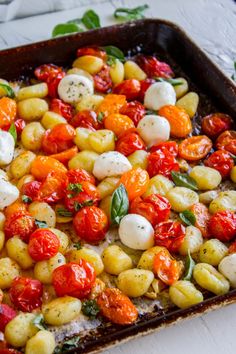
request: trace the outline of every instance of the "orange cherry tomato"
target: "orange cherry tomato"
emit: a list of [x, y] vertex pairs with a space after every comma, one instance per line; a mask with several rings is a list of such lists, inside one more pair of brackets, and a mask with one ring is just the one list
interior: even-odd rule
[[49, 203], [53, 203], [57, 202], [63, 198], [65, 194], [65, 189], [67, 182], [67, 178], [66, 173], [62, 172], [51, 171], [47, 176], [46, 178], [41, 184], [38, 191], [37, 196], [37, 200], [42, 201]]
[[62, 123], [57, 125], [53, 128], [46, 131], [43, 137], [42, 142], [42, 150], [47, 154], [56, 154], [66, 150], [70, 148], [74, 145], [73, 140], [75, 136], [76, 135], [75, 130], [71, 125]]
[[34, 218], [27, 212], [16, 212], [6, 219], [4, 226], [4, 231], [6, 239], [8, 239], [14, 236], [16, 236], [20, 237], [23, 241], [28, 242], [29, 238], [32, 233], [36, 228], [36, 226]]
[[176, 221], [169, 220], [160, 223], [156, 225], [154, 233], [155, 243], [156, 245], [165, 247], [171, 252], [177, 252], [179, 249], [184, 239], [185, 233], [185, 228], [180, 222]]
[[64, 164], [67, 164], [69, 160], [73, 158], [78, 152], [78, 150], [77, 146], [75, 146], [71, 148], [62, 152], [55, 154], [49, 156], [59, 161]]
[[137, 197], [142, 196], [140, 195], [144, 194], [147, 189], [149, 182], [149, 176], [146, 170], [141, 169], [143, 168], [137, 167], [139, 168], [134, 168], [128, 171], [121, 176], [119, 183], [124, 185], [127, 191], [128, 195], [130, 201]]
[[170, 125], [170, 132], [171, 136], [179, 138], [183, 138], [187, 136], [191, 133], [192, 129], [192, 124], [189, 116], [185, 110], [179, 107], [172, 105], [167, 105], [162, 107], [161, 107], [158, 112], [159, 115], [165, 117], [168, 121]]
[[138, 312], [136, 308], [129, 298], [125, 295], [117, 288], [108, 288], [98, 296], [97, 301], [101, 314], [106, 318], [113, 323], [121, 325], [128, 325], [133, 323], [137, 320], [138, 316]]
[[2, 97], [0, 100], [0, 128], [3, 129], [8, 129], [15, 118], [17, 109], [16, 101], [10, 98], [6, 97]]
[[232, 130], [228, 130], [219, 135], [219, 136], [216, 141], [216, 145], [217, 149], [220, 149], [225, 150], [233, 154], [234, 155], [236, 155], [236, 131]]
[[26, 213], [27, 212], [27, 208], [26, 204], [21, 201], [18, 199], [12, 204], [6, 207], [6, 209], [4, 211], [6, 218], [10, 218], [12, 214], [14, 214], [20, 212]]
[[180, 263], [176, 260], [172, 258], [167, 250], [164, 249], [159, 252], [156, 255], [154, 259], [153, 268], [154, 273], [167, 285], [171, 285], [179, 279], [181, 274], [181, 268]]
[[119, 136], [126, 131], [132, 128], [135, 128], [133, 121], [127, 116], [118, 113], [114, 113], [105, 118], [104, 124], [106, 129], [113, 131], [116, 136]]
[[33, 232], [30, 236], [28, 247], [28, 251], [31, 258], [37, 262], [40, 261], [47, 260], [55, 256], [58, 251], [60, 246], [60, 242], [59, 239], [51, 230], [47, 229], [37, 229], [37, 230]]
[[37, 156], [33, 162], [31, 166], [31, 174], [38, 180], [44, 180], [51, 171], [59, 172], [66, 172], [67, 170], [65, 166], [62, 163], [55, 159], [51, 157], [47, 156]]
[[203, 237], [207, 238], [209, 235], [208, 226], [210, 218], [211, 217], [208, 209], [204, 204], [200, 203], [195, 203], [197, 204], [193, 204], [189, 209], [194, 215], [196, 219], [196, 221], [194, 225], [195, 226], [201, 231]]
[[104, 118], [111, 114], [115, 113], [119, 113], [119, 111], [124, 104], [126, 103], [126, 99], [125, 95], [124, 95], [109, 94], [105, 96], [103, 100], [98, 107], [97, 112], [98, 114], [101, 113], [104, 115]]
[[125, 80], [118, 84], [113, 88], [113, 93], [119, 94], [121, 95], [125, 95], [127, 100], [133, 100], [137, 99], [140, 93], [141, 87], [141, 85], [139, 81], [135, 79], [127, 79], [129, 80]]
[[212, 147], [212, 142], [207, 136], [203, 135], [198, 135], [200, 136], [194, 136], [186, 139], [181, 142], [179, 146], [179, 156], [187, 160], [192, 161], [196, 161], [204, 158], [210, 151]]
[[214, 113], [204, 117], [202, 121], [202, 129], [203, 133], [213, 139], [217, 138], [221, 133], [232, 128], [233, 122], [232, 118], [229, 115], [221, 113]]

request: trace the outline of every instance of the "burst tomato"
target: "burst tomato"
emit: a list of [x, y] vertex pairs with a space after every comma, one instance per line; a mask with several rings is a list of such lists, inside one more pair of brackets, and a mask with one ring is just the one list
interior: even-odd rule
[[10, 98], [6, 97], [2, 97], [1, 99], [0, 97], [0, 129], [8, 129], [13, 122], [16, 116], [17, 107], [16, 105], [16, 101]]
[[4, 227], [4, 232], [7, 239], [11, 237], [16, 236], [20, 237], [23, 241], [28, 242], [29, 238], [32, 233], [36, 228], [35, 222], [33, 217], [27, 212], [18, 212], [13, 214], [8, 218], [6, 219]]
[[31, 166], [31, 174], [38, 180], [44, 180], [50, 172], [54, 171], [59, 172], [66, 172], [67, 170], [65, 166], [60, 162], [53, 158], [48, 156], [37, 156], [33, 162]]
[[0, 331], [4, 332], [6, 326], [17, 314], [15, 310], [9, 306], [5, 304], [0, 304]]
[[95, 56], [100, 58], [105, 61], [107, 57], [107, 55], [105, 51], [100, 48], [96, 46], [90, 46], [92, 47], [87, 47], [79, 48], [77, 51], [77, 57], [88, 55]]
[[96, 91], [103, 93], [107, 93], [112, 87], [112, 81], [110, 75], [110, 69], [108, 65], [104, 65], [102, 69], [98, 73], [93, 76], [94, 83], [94, 87]]
[[22, 195], [24, 195], [30, 198], [30, 200], [34, 201], [35, 200], [38, 198], [38, 193], [40, 188], [42, 184], [41, 182], [37, 181], [33, 181], [23, 184], [21, 190]]
[[228, 252], [229, 254], [236, 253], [236, 241], [234, 241], [230, 246], [228, 250]]
[[68, 103], [63, 102], [61, 99], [53, 98], [50, 103], [50, 111], [52, 111], [62, 116], [67, 120], [70, 121], [73, 116], [73, 107]]
[[97, 205], [97, 204], [100, 199], [100, 195], [98, 190], [95, 185], [87, 181], [82, 181], [79, 183], [69, 183], [67, 186], [66, 195], [64, 201], [65, 207], [70, 211], [74, 212], [79, 210], [85, 206], [92, 205]]
[[80, 259], [77, 263], [73, 263], [73, 262], [62, 265], [56, 268], [53, 272], [52, 279], [52, 283], [57, 295], [58, 296], [62, 296], [66, 295], [74, 297], [81, 299], [87, 297], [91, 291], [91, 289], [95, 281], [96, 274], [94, 269], [90, 263], [82, 259]]
[[212, 142], [207, 136], [203, 135], [198, 135], [200, 136], [194, 136], [186, 139], [181, 142], [179, 146], [179, 155], [180, 157], [189, 161], [196, 161], [204, 158], [210, 151], [212, 147]]
[[209, 225], [209, 234], [223, 242], [227, 242], [233, 239], [236, 235], [236, 216], [233, 212], [227, 211], [220, 211], [216, 213], [210, 218]]
[[127, 100], [133, 100], [137, 99], [140, 93], [141, 87], [141, 85], [139, 81], [135, 79], [128, 79], [121, 82], [121, 83], [116, 85], [113, 89], [113, 93], [121, 95], [125, 95]]
[[85, 181], [89, 182], [95, 185], [95, 178], [90, 173], [85, 170], [81, 168], [76, 168], [78, 169], [72, 169], [67, 172], [67, 175], [69, 183], [80, 183], [84, 181]]
[[169, 178], [170, 178], [171, 174], [171, 171], [179, 171], [179, 165], [172, 153], [167, 150], [168, 149], [164, 150], [158, 150], [154, 152], [149, 154], [148, 158], [148, 165], [147, 170], [149, 174], [150, 178], [158, 174], [161, 174]]
[[167, 63], [159, 61], [156, 57], [152, 56], [137, 55], [136, 60], [138, 64], [147, 75], [149, 77], [158, 77], [169, 78], [173, 76], [173, 72], [169, 65]]
[[141, 169], [143, 168], [137, 167], [139, 168], [134, 168], [126, 172], [121, 176], [119, 184], [123, 184], [127, 191], [128, 195], [130, 201], [137, 197], [138, 197], [145, 193], [147, 189], [149, 182], [149, 176], [146, 170]]
[[20, 354], [22, 353], [14, 349], [1, 349], [0, 352], [0, 354]]
[[42, 303], [43, 287], [40, 281], [38, 280], [25, 277], [18, 277], [14, 279], [9, 292], [11, 301], [18, 310], [26, 312], [32, 312], [35, 308], [41, 307]]
[[207, 166], [215, 169], [221, 173], [222, 178], [226, 178], [229, 177], [231, 169], [232, 169], [234, 165], [234, 161], [233, 159], [227, 151], [222, 150], [218, 150], [211, 154], [204, 162], [205, 166]]
[[106, 318], [113, 323], [121, 325], [126, 325], [134, 323], [138, 317], [138, 312], [136, 308], [128, 297], [122, 293], [119, 289], [115, 288], [107, 288], [98, 296], [97, 301], [101, 314]]
[[147, 90], [150, 86], [156, 82], [154, 79], [148, 78], [147, 79], [141, 80], [140, 83], [140, 92], [138, 98], [139, 100], [143, 102], [144, 101], [144, 97]]
[[109, 116], [105, 118], [104, 123], [106, 129], [113, 131], [116, 136], [120, 136], [122, 134], [126, 131], [130, 129], [134, 128], [134, 124], [132, 120], [127, 116], [117, 113], [113, 113], [115, 114], [110, 114]]
[[219, 149], [225, 150], [233, 154], [234, 155], [236, 155], [236, 131], [232, 130], [228, 130], [219, 135], [219, 136], [216, 141], [216, 148]]
[[202, 121], [202, 129], [203, 133], [213, 139], [217, 138], [221, 133], [232, 128], [233, 122], [231, 117], [226, 114], [218, 113], [214, 113], [204, 117]]
[[47, 260], [55, 256], [58, 251], [60, 246], [60, 242], [58, 238], [53, 232], [48, 229], [38, 229], [32, 233], [29, 240], [28, 251], [32, 259], [36, 261], [36, 262], [40, 261]]
[[140, 120], [144, 117], [145, 113], [145, 108], [140, 102], [136, 101], [132, 101], [127, 103], [121, 108], [120, 113], [129, 117], [133, 122], [135, 126], [137, 126]]
[[80, 127], [87, 128], [91, 130], [95, 130], [100, 129], [103, 127], [103, 124], [99, 123], [97, 119], [97, 115], [95, 111], [89, 110], [83, 110], [79, 112], [71, 119], [70, 124], [75, 128]]
[[139, 197], [134, 199], [131, 204], [130, 209], [130, 213], [138, 214], [143, 216], [154, 226], [159, 223], [165, 221], [169, 219], [171, 206], [168, 200], [164, 197], [160, 195], [156, 194], [151, 194], [151, 195], [143, 199]]
[[122, 95], [109, 94], [105, 96], [103, 100], [99, 105], [97, 111], [98, 115], [100, 113], [104, 115], [104, 119], [109, 115], [115, 113], [119, 113], [119, 112], [121, 108], [126, 102], [126, 97], [123, 95]]
[[18, 199], [13, 203], [8, 206], [7, 207], [4, 211], [6, 218], [10, 218], [11, 216], [12, 215], [19, 212], [27, 213], [27, 209], [26, 204], [21, 201]]
[[208, 225], [211, 217], [208, 209], [204, 204], [200, 203], [195, 203], [197, 204], [193, 204], [189, 209], [194, 215], [196, 220], [194, 226], [196, 226], [201, 232], [203, 237], [205, 237], [205, 238], [209, 236]]
[[177, 252], [181, 245], [184, 239], [185, 233], [185, 228], [180, 222], [176, 221], [169, 220], [161, 223], [156, 226], [154, 232], [155, 243], [156, 245], [165, 247], [171, 252]]
[[43, 64], [35, 69], [34, 73], [37, 78], [42, 81], [46, 81], [49, 79], [47, 78], [55, 77], [64, 70], [62, 68], [57, 66], [53, 64]]
[[108, 229], [108, 220], [106, 215], [103, 210], [95, 206], [89, 206], [81, 209], [75, 216], [73, 220], [73, 224], [77, 235], [82, 239], [90, 243], [97, 243], [104, 239], [106, 232]]
[[154, 259], [153, 268], [154, 273], [166, 284], [171, 285], [180, 278], [181, 272], [181, 268], [180, 264], [177, 260], [173, 259], [172, 258], [167, 250], [164, 249], [159, 252], [156, 255]]
[[63, 163], [63, 164], [67, 164], [71, 158], [72, 159], [78, 152], [78, 150], [77, 146], [74, 146], [71, 148], [56, 154], [52, 154], [51, 157]]
[[55, 77], [50, 77], [47, 80], [48, 91], [48, 95], [50, 98], [54, 98], [58, 96], [58, 91], [57, 93], [58, 86], [61, 80], [65, 75], [65, 72], [61, 72]]
[[74, 143], [73, 144], [73, 140], [75, 136], [76, 135], [75, 130], [71, 125], [62, 123], [57, 125], [53, 128], [46, 131], [42, 140], [42, 150], [47, 154], [56, 154], [68, 149], [72, 147]]
[[25, 121], [22, 119], [16, 119], [15, 122], [14, 122], [18, 137], [19, 135], [20, 137], [20, 133], [21, 134], [23, 130], [26, 125]]
[[146, 147], [144, 142], [136, 131], [132, 131], [134, 130], [132, 128], [121, 135], [116, 143], [116, 151], [118, 151], [124, 155], [127, 156], [138, 150], [146, 150]]
[[174, 141], [168, 141], [160, 143], [153, 145], [150, 149], [150, 151], [151, 153], [159, 150], [164, 152], [164, 154], [166, 150], [172, 155], [175, 157], [178, 155], [178, 144]]
[[54, 203], [60, 200], [64, 197], [65, 193], [65, 188], [67, 184], [67, 177], [65, 173], [63, 172], [58, 172], [52, 171], [47, 175], [46, 179], [42, 182], [37, 195], [37, 200], [49, 203]]
[[170, 125], [170, 132], [171, 136], [178, 138], [183, 138], [190, 134], [192, 130], [192, 124], [189, 116], [186, 111], [182, 108], [172, 105], [165, 105], [159, 109], [158, 114], [163, 117], [167, 119]]

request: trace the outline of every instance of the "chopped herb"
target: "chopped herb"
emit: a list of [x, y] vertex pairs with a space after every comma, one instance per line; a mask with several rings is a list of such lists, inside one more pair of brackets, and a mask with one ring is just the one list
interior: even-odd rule
[[44, 221], [42, 221], [35, 219], [35, 223], [38, 228], [48, 228], [48, 226], [46, 222]]
[[185, 270], [186, 268], [183, 280], [191, 280], [193, 271], [195, 264], [195, 263], [190, 254], [190, 253], [189, 251], [185, 261]]
[[195, 225], [196, 222], [196, 218], [194, 214], [192, 214], [194, 213], [188, 210], [186, 210], [182, 212], [179, 215], [179, 216], [182, 222], [183, 221], [186, 225], [190, 226], [191, 225]]
[[103, 121], [103, 117], [104, 119], [105, 113], [103, 112], [99, 112], [97, 116], [97, 121], [100, 123], [104, 122]]
[[0, 88], [2, 88], [5, 92], [6, 96], [10, 98], [14, 98], [15, 96], [15, 94], [13, 90], [9, 85], [4, 83], [0, 83]]
[[78, 183], [69, 183], [68, 187], [66, 188], [71, 191], [72, 191], [76, 194], [77, 194], [83, 191], [83, 189], [82, 184]]
[[157, 111], [152, 110], [148, 110], [144, 113], [147, 115], [157, 115]]
[[17, 137], [17, 133], [16, 128], [14, 122], [13, 122], [10, 127], [8, 131], [12, 136], [14, 140], [14, 141], [16, 145]]
[[95, 11], [90, 9], [91, 10], [86, 11], [83, 16], [81, 20], [81, 21], [87, 29], [91, 29], [100, 28], [101, 26], [99, 17]]
[[232, 79], [232, 80], [236, 81], [236, 61], [234, 61], [234, 75], [233, 73], [231, 77]]
[[194, 179], [192, 178], [187, 174], [182, 173], [173, 171], [172, 170], [171, 174], [173, 181], [177, 186], [180, 186], [185, 187], [194, 190], [198, 190], [198, 188], [196, 183]]
[[133, 8], [117, 8], [114, 13], [114, 17], [119, 20], [125, 21], [141, 19], [145, 18], [143, 12], [149, 8], [150, 7], [147, 4]]
[[118, 59], [123, 62], [125, 59], [124, 53], [118, 48], [114, 46], [110, 46], [112, 45], [108, 46], [102, 47], [106, 52], [108, 56], [108, 58], [111, 57], [115, 59], [115, 58]]
[[23, 196], [21, 198], [24, 203], [28, 204], [32, 202], [32, 200], [29, 196], [25, 195], [21, 195]]
[[83, 314], [87, 316], [91, 319], [95, 319], [99, 312], [100, 311], [97, 303], [95, 299], [94, 301], [93, 299], [91, 300], [85, 300], [82, 304], [82, 310]]
[[79, 242], [72, 244], [74, 245], [72, 246], [78, 250], [82, 249], [82, 246], [80, 241], [77, 241]]
[[56, 348], [54, 350], [54, 354], [62, 354], [68, 351], [69, 350], [76, 348], [78, 346], [80, 339], [80, 337], [76, 336], [78, 337], [74, 337], [63, 342], [63, 344], [61, 345], [56, 346]]
[[58, 208], [56, 211], [57, 215], [65, 217], [72, 217], [73, 215], [73, 213], [68, 210], [64, 208]]
[[114, 224], [119, 224], [122, 218], [126, 215], [127, 215], [129, 207], [129, 202], [128, 195], [126, 189], [123, 184], [119, 184], [121, 185], [114, 191], [112, 195], [111, 206], [111, 222]]
[[158, 77], [153, 78], [156, 80], [154, 81], [163, 82], [167, 82], [171, 84], [173, 86], [178, 86], [183, 84], [183, 82], [181, 80], [177, 79], [166, 78]]
[[56, 25], [53, 30], [52, 33], [52, 37], [54, 37], [66, 35], [74, 33], [81, 32], [83, 31], [77, 24], [73, 22], [68, 22], [70, 23], [65, 23]]
[[44, 321], [44, 318], [42, 314], [38, 314], [32, 321], [32, 322], [35, 326], [41, 330], [43, 330], [47, 329], [47, 327]]
[[106, 63], [110, 66], [114, 66], [116, 63], [117, 58], [113, 57], [115, 56], [108, 55], [107, 58], [107, 59]]
[[74, 207], [76, 211], [78, 211], [82, 208], [88, 206], [92, 206], [93, 204], [93, 200], [88, 200], [86, 201], [82, 202], [84, 203], [80, 203], [76, 201], [74, 203]]

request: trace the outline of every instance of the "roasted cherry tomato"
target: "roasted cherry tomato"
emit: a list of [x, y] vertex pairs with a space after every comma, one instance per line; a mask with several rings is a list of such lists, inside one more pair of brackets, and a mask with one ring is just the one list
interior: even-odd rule
[[53, 158], [63, 163], [63, 164], [67, 164], [71, 158], [72, 159], [78, 152], [78, 150], [77, 146], [73, 146], [72, 148], [65, 150], [59, 153], [50, 155]]
[[155, 228], [154, 233], [155, 243], [156, 245], [165, 247], [171, 252], [177, 252], [179, 249], [184, 239], [185, 233], [185, 228], [180, 222], [176, 221], [169, 220], [158, 224]]
[[150, 178], [158, 174], [161, 174], [169, 178], [170, 178], [171, 174], [171, 171], [179, 171], [180, 168], [178, 163], [172, 153], [167, 150], [161, 149], [163, 150], [158, 150], [150, 154], [147, 159], [148, 159], [148, 165], [147, 170], [149, 174]]
[[236, 155], [236, 131], [232, 130], [228, 130], [219, 135], [219, 136], [216, 141], [216, 148], [219, 149], [225, 150], [233, 154], [234, 155]]
[[18, 212], [13, 214], [8, 218], [7, 218], [5, 222], [4, 229], [5, 237], [8, 239], [14, 236], [16, 236], [20, 237], [23, 241], [28, 242], [29, 238], [32, 233], [36, 228], [35, 221], [33, 217], [27, 212]]
[[236, 216], [233, 212], [227, 211], [219, 211], [212, 216], [209, 222], [209, 234], [223, 242], [227, 242], [233, 239], [236, 235]]
[[64, 201], [64, 203], [67, 209], [72, 212], [77, 211], [86, 206], [91, 205], [97, 205], [99, 200], [100, 200], [100, 195], [98, 190], [95, 185], [87, 181], [82, 181], [79, 183], [69, 183], [67, 186], [66, 195]]
[[100, 58], [105, 61], [107, 57], [107, 55], [105, 51], [100, 48], [96, 46], [90, 46], [92, 47], [87, 47], [79, 48], [77, 51], [77, 57], [88, 55], [95, 56]]
[[4, 129], [4, 130], [8, 129], [13, 122], [16, 116], [17, 107], [16, 105], [16, 101], [10, 98], [6, 97], [2, 97], [1, 99], [0, 97], [0, 129]]
[[63, 164], [55, 159], [51, 157], [47, 156], [37, 156], [33, 162], [31, 166], [31, 174], [38, 180], [44, 180], [51, 171], [62, 172], [66, 172], [67, 170]]
[[94, 130], [101, 129], [103, 126], [103, 124], [99, 123], [97, 119], [97, 115], [95, 111], [89, 110], [81, 110], [83, 111], [79, 111], [71, 120], [70, 123], [73, 127], [77, 128], [78, 127], [89, 128], [87, 129]]
[[0, 352], [0, 354], [20, 354], [22, 353], [14, 349], [1, 349]]
[[57, 66], [53, 64], [43, 64], [35, 69], [34, 73], [37, 78], [42, 81], [46, 81], [50, 78], [52, 77], [56, 77], [59, 73], [63, 72], [63, 70], [62, 68]]
[[145, 113], [145, 108], [140, 102], [136, 101], [132, 101], [127, 103], [120, 109], [120, 113], [129, 117], [133, 122], [135, 126], [137, 126], [140, 120], [144, 117]]
[[53, 272], [52, 279], [52, 283], [57, 295], [58, 296], [62, 296], [66, 295], [82, 299], [88, 296], [95, 281], [96, 274], [94, 269], [90, 263], [82, 259], [80, 259], [77, 263], [73, 263], [73, 262], [62, 265], [56, 268]]
[[232, 119], [229, 115], [221, 113], [212, 113], [212, 114], [205, 116], [202, 121], [202, 129], [203, 133], [213, 139], [217, 138], [221, 133], [232, 128], [233, 123]]
[[40, 261], [47, 260], [55, 256], [58, 251], [60, 246], [60, 242], [58, 238], [53, 232], [48, 229], [38, 229], [32, 233], [30, 237], [28, 247], [28, 251], [32, 259], [36, 261], [36, 262]]
[[110, 75], [110, 69], [108, 65], [104, 65], [102, 69], [98, 73], [93, 76], [95, 90], [102, 93], [106, 93], [111, 90], [112, 86], [112, 81]]
[[99, 105], [97, 109], [97, 113], [99, 114], [100, 113], [104, 116], [104, 120], [108, 115], [115, 113], [119, 113], [119, 112], [121, 108], [126, 102], [126, 98], [124, 95], [108, 94], [108, 96], [107, 94]]
[[[17, 314], [15, 310], [6, 304], [0, 304], [0, 331], [3, 332], [4, 332], [6, 326]], [[2, 349], [0, 352], [1, 353]]]
[[50, 111], [52, 111], [62, 116], [67, 120], [70, 121], [73, 116], [73, 107], [68, 103], [63, 102], [61, 99], [53, 98], [50, 103]]
[[154, 79], [148, 78], [147, 79], [141, 80], [140, 83], [141, 86], [140, 91], [138, 98], [139, 100], [143, 102], [144, 101], [144, 97], [147, 90], [150, 86], [156, 82]]
[[135, 128], [134, 125], [133, 121], [127, 116], [118, 113], [110, 114], [110, 115], [104, 119], [104, 124], [106, 129], [113, 131], [116, 136], [119, 136], [125, 132], [130, 129]]
[[15, 122], [14, 122], [18, 137], [19, 136], [20, 136], [23, 130], [26, 125], [25, 121], [22, 119], [16, 119]]
[[134, 199], [131, 204], [130, 209], [130, 213], [142, 215], [143, 216], [154, 226], [159, 223], [165, 221], [169, 219], [171, 206], [168, 200], [164, 197], [160, 195], [156, 194], [151, 194], [151, 195], [143, 199], [139, 197]]
[[60, 172], [52, 171], [47, 175], [46, 179], [42, 182], [37, 195], [37, 200], [49, 203], [54, 203], [62, 199], [65, 195], [65, 190], [67, 183], [67, 177], [65, 173], [64, 172]]
[[42, 150], [47, 154], [56, 154], [68, 149], [72, 147], [74, 143], [73, 144], [73, 140], [75, 136], [76, 135], [75, 130], [71, 125], [62, 123], [57, 125], [53, 128], [46, 131], [42, 140]]
[[175, 157], [178, 155], [178, 144], [174, 141], [167, 141], [165, 142], [159, 143], [155, 145], [153, 145], [150, 149], [151, 154], [152, 152], [159, 151], [159, 150], [164, 152], [164, 154], [167, 149], [169, 153]]
[[90, 173], [85, 170], [81, 168], [76, 168], [78, 169], [72, 169], [67, 172], [68, 182], [71, 183], [80, 183], [84, 181], [85, 181], [89, 182], [95, 185], [95, 180], [94, 176], [90, 174]]
[[38, 280], [25, 277], [18, 277], [14, 279], [9, 292], [11, 301], [18, 310], [26, 312], [33, 312], [31, 311], [37, 308], [42, 306], [42, 302], [43, 288], [42, 283]]
[[141, 89], [141, 85], [139, 81], [135, 79], [128, 79], [121, 82], [121, 83], [116, 85], [113, 89], [113, 93], [121, 95], [125, 95], [127, 100], [134, 100], [138, 98]]
[[133, 323], [137, 320], [138, 316], [138, 312], [136, 308], [129, 298], [125, 295], [117, 288], [107, 288], [98, 296], [97, 301], [101, 314], [106, 318], [113, 323], [121, 325], [128, 325]]
[[81, 209], [75, 216], [73, 220], [73, 224], [77, 235], [82, 239], [90, 243], [98, 243], [103, 240], [108, 229], [108, 220], [106, 215], [103, 210], [95, 206], [89, 206]]
[[195, 203], [197, 204], [194, 204], [188, 209], [194, 214], [196, 221], [194, 225], [195, 226], [201, 231], [203, 237], [207, 238], [209, 236], [208, 225], [211, 217], [208, 209], [204, 204], [200, 203]]
[[136, 131], [132, 131], [134, 130], [132, 129], [126, 131], [121, 135], [116, 143], [116, 151], [118, 151], [124, 155], [127, 156], [138, 150], [146, 150], [146, 147], [144, 142]]
[[229, 177], [231, 169], [232, 169], [234, 165], [234, 161], [230, 154], [226, 151], [222, 150], [218, 150], [211, 154], [204, 162], [205, 165], [209, 167], [213, 168], [220, 172], [222, 178], [226, 178]]
[[21, 189], [21, 194], [30, 198], [31, 201], [33, 201], [37, 199], [38, 197], [38, 193], [40, 188], [42, 184], [41, 182], [37, 181], [33, 181], [23, 184], [23, 185]]
[[167, 285], [171, 285], [180, 278], [181, 272], [181, 268], [180, 263], [176, 260], [172, 258], [167, 250], [164, 249], [159, 252], [156, 255], [154, 259], [153, 268], [154, 273]]
[[51, 99], [52, 98], [58, 97], [58, 91], [57, 91], [59, 83], [60, 83], [61, 79], [65, 76], [65, 72], [61, 72], [55, 77], [51, 77], [49, 76], [48, 80], [47, 78], [48, 91], [48, 95]]
[[13, 203], [6, 207], [4, 211], [5, 215], [6, 218], [10, 218], [13, 214], [20, 212], [26, 213], [27, 212], [27, 208], [26, 204], [18, 199]]
[[171, 105], [166, 105], [162, 107], [161, 107], [158, 112], [159, 115], [165, 117], [168, 121], [170, 125], [170, 132], [171, 136], [178, 138], [184, 138], [190, 134], [192, 130], [192, 125], [190, 117], [184, 109], [177, 106]]
[[200, 136], [194, 136], [186, 139], [181, 142], [179, 146], [179, 156], [189, 161], [196, 161], [204, 158], [210, 151], [212, 147], [212, 142], [207, 136], [203, 135], [198, 135]]
[[156, 57], [152, 56], [137, 55], [136, 59], [137, 63], [148, 76], [149, 77], [158, 77], [169, 78], [173, 76], [173, 72], [169, 65], [167, 63], [159, 61]]
[[147, 189], [149, 182], [149, 176], [146, 170], [143, 169], [139, 167], [138, 168], [134, 168], [128, 171], [121, 176], [120, 181], [119, 183], [124, 185], [127, 191], [128, 195], [130, 201], [137, 197], [142, 196], [140, 195], [144, 194]]
[[229, 254], [236, 253], [236, 241], [234, 241], [230, 246], [228, 250], [228, 252]]

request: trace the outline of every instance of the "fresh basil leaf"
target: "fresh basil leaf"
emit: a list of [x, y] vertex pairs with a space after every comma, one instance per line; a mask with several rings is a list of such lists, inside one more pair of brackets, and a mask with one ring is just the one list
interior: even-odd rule
[[118, 48], [114, 46], [110, 46], [112, 45], [103, 47], [101, 48], [104, 49], [106, 51], [107, 55], [115, 58], [118, 59], [123, 62], [125, 59], [124, 53]]
[[22, 195], [21, 200], [22, 198], [23, 203], [24, 203], [28, 204], [32, 202], [32, 200], [29, 196], [25, 195]]
[[104, 112], [99, 112], [97, 116], [97, 121], [100, 123], [102, 123], [104, 118], [105, 114]]
[[195, 263], [190, 254], [190, 253], [189, 251], [185, 261], [185, 270], [186, 268], [185, 273], [183, 279], [184, 280], [191, 280], [193, 271], [195, 264]]
[[135, 8], [117, 8], [114, 13], [114, 17], [117, 19], [126, 21], [130, 20], [134, 20], [146, 18], [145, 17], [143, 13], [143, 12], [149, 8], [149, 7], [146, 3], [145, 5], [139, 6]]
[[107, 65], [112, 66], [114, 66], [116, 64], [116, 60], [117, 60], [114, 56], [108, 55], [107, 58], [107, 62], [106, 60]]
[[100, 22], [100, 21], [99, 17], [95, 11], [90, 9], [91, 10], [86, 11], [83, 16], [81, 20], [81, 21], [87, 29], [92, 29], [99, 28], [101, 27]]
[[64, 24], [59, 24], [55, 26], [52, 32], [52, 37], [62, 36], [65, 35], [73, 33], [81, 32], [81, 30], [77, 24], [75, 23], [62, 23]]
[[62, 354], [68, 351], [69, 350], [76, 348], [78, 346], [80, 339], [81, 338], [77, 336], [63, 342], [63, 344], [61, 345], [56, 346], [56, 348], [54, 350], [54, 354]]
[[2, 83], [0, 83], [0, 88], [2, 88], [5, 92], [7, 97], [12, 98], [16, 97], [15, 96], [15, 94], [13, 90], [9, 85]]
[[13, 122], [10, 127], [8, 131], [12, 136], [14, 140], [14, 141], [16, 145], [17, 139], [17, 133], [16, 128], [14, 122]]
[[183, 221], [186, 225], [190, 226], [191, 225], [195, 225], [196, 222], [196, 218], [194, 214], [189, 210], [186, 210], [182, 212], [179, 215], [179, 216], [182, 222]]
[[77, 241], [79, 242], [72, 244], [74, 245], [72, 246], [78, 250], [82, 249], [82, 245], [80, 241]]
[[167, 82], [171, 84], [173, 86], [178, 86], [183, 84], [183, 82], [181, 80], [177, 79], [166, 78], [158, 77], [153, 78], [156, 80], [154, 81], [161, 82]]
[[65, 217], [72, 217], [73, 215], [73, 213], [68, 210], [64, 208], [58, 208], [56, 211], [57, 215]]
[[232, 79], [232, 80], [236, 81], [236, 61], [234, 61], [234, 69], [235, 73], [234, 74], [233, 73], [231, 77]]
[[111, 206], [111, 222], [114, 224], [119, 224], [122, 218], [126, 215], [127, 215], [129, 207], [129, 202], [128, 195], [126, 189], [123, 184], [119, 184], [121, 185], [114, 191], [112, 195]]
[[91, 319], [95, 319], [97, 316], [100, 310], [96, 300], [92, 299], [90, 300], [85, 300], [82, 304], [82, 310], [83, 314], [87, 316]]
[[193, 178], [192, 178], [187, 174], [182, 173], [173, 171], [172, 170], [171, 174], [173, 181], [177, 186], [180, 186], [188, 188], [192, 190], [198, 190], [197, 184]]
[[48, 228], [48, 226], [46, 222], [44, 221], [42, 221], [35, 219], [35, 223], [38, 228]]
[[47, 329], [47, 327], [44, 321], [44, 318], [42, 314], [38, 314], [32, 321], [32, 322], [35, 326], [36, 327], [41, 330], [43, 330]]
[[80, 202], [75, 201], [74, 206], [75, 210], [78, 211], [82, 208], [87, 206], [91, 206], [93, 205], [93, 201], [92, 199], [90, 200], [85, 201], [82, 203], [78, 203]]

